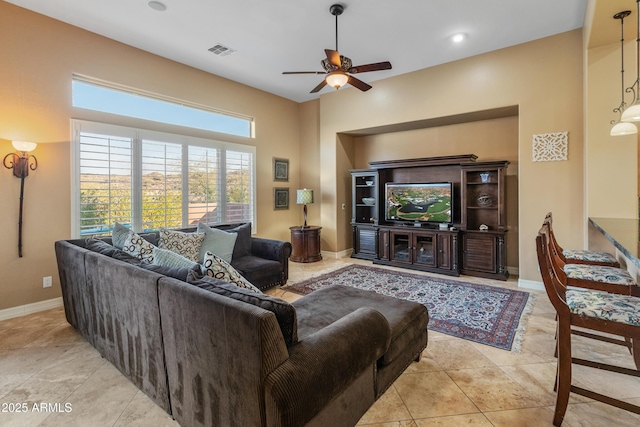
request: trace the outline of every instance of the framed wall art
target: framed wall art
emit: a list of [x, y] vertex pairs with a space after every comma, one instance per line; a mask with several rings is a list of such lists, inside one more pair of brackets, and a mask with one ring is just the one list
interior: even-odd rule
[[289, 159], [274, 158], [273, 163], [274, 177], [274, 181], [289, 181]]
[[289, 188], [274, 188], [274, 210], [280, 210], [289, 209]]

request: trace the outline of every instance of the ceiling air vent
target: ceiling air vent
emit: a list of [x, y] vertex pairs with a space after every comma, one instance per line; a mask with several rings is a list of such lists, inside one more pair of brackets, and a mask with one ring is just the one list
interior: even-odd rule
[[208, 51], [220, 56], [227, 56], [232, 54], [236, 52], [237, 51], [221, 44], [216, 44], [216, 45], [208, 49]]

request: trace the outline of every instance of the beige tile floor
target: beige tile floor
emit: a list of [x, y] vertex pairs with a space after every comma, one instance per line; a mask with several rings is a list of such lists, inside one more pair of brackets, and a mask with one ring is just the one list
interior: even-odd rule
[[[535, 298], [520, 353], [509, 352], [430, 331], [428, 347], [419, 363], [412, 364], [362, 418], [358, 425], [381, 427], [473, 426], [550, 426], [555, 402], [553, 388], [555, 361], [553, 355], [555, 322], [553, 309], [543, 292], [531, 291]], [[66, 323], [62, 307], [35, 314], [0, 322], [0, 426], [178, 426], [175, 422], [106, 361]], [[563, 426], [640, 426], [640, 416], [577, 396], [572, 396]], [[574, 381], [585, 387], [597, 387], [600, 392], [640, 405], [640, 379], [577, 367]], [[610, 361], [632, 367], [631, 357], [625, 349], [577, 338], [574, 347], [579, 355]], [[311, 264], [291, 263], [290, 284], [353, 262], [371, 263], [346, 259], [323, 261]], [[514, 288], [517, 281], [500, 282], [464, 276], [460, 280]], [[34, 411], [33, 404], [42, 403], [59, 404], [56, 412]], [[288, 300], [297, 299], [297, 295], [274, 288], [271, 293]], [[16, 404], [27, 403], [27, 412], [15, 412]]]

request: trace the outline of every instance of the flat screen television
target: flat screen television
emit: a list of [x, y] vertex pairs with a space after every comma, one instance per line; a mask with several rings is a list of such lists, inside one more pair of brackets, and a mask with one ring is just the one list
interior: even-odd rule
[[436, 183], [386, 183], [385, 188], [386, 202], [385, 217], [386, 221], [405, 221], [431, 223], [452, 223], [453, 201], [453, 186], [451, 182], [440, 182]]

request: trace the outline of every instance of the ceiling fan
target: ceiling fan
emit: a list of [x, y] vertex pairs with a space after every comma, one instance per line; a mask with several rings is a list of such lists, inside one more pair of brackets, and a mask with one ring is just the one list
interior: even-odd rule
[[326, 58], [320, 61], [324, 71], [283, 72], [283, 74], [316, 74], [321, 75], [326, 74], [326, 78], [309, 93], [315, 93], [320, 91], [327, 84], [338, 89], [348, 83], [362, 91], [366, 91], [372, 88], [370, 85], [348, 74], [352, 74], [375, 71], [392, 69], [391, 63], [389, 61], [356, 66], [352, 66], [352, 62], [350, 58], [339, 54], [338, 49], [338, 16], [342, 14], [344, 10], [344, 6], [340, 4], [335, 4], [330, 7], [330, 13], [336, 17], [336, 50], [325, 49]]

